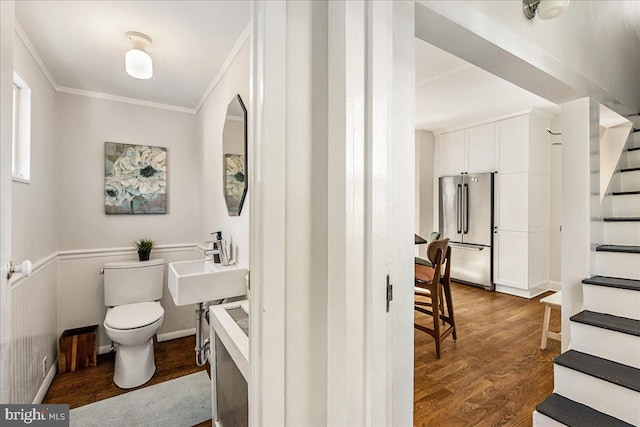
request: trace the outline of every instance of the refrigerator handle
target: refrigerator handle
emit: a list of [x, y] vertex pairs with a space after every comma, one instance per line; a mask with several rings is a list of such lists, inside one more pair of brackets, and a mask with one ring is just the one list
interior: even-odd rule
[[457, 232], [458, 234], [462, 233], [462, 186], [461, 184], [457, 184], [456, 191], [456, 206]]
[[469, 225], [469, 207], [468, 198], [469, 194], [468, 189], [468, 184], [464, 183], [466, 184], [463, 184], [463, 211], [464, 209], [463, 216], [463, 233], [468, 235], [469, 229], [468, 230]]

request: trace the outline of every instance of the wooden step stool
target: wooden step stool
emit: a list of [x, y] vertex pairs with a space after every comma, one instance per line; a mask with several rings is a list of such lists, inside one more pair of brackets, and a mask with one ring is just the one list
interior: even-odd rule
[[547, 339], [553, 339], [559, 341], [561, 340], [561, 332], [555, 332], [549, 331], [550, 316], [552, 308], [561, 309], [561, 292], [557, 292], [541, 299], [539, 303], [545, 304], [545, 312], [544, 317], [541, 344], [541, 349], [546, 349], [547, 345]]

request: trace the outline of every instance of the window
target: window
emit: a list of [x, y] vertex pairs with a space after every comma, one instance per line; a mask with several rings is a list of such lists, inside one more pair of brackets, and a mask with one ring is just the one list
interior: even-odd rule
[[30, 179], [30, 141], [31, 119], [31, 90], [21, 78], [18, 74], [14, 72], [13, 87], [13, 115], [12, 138], [12, 175], [14, 181], [28, 183]]

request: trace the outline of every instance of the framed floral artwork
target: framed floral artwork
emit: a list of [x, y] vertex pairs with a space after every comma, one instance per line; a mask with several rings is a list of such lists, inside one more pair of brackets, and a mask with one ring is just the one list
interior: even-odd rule
[[104, 189], [106, 214], [165, 214], [167, 210], [167, 152], [165, 147], [158, 147], [105, 142], [105, 185]]

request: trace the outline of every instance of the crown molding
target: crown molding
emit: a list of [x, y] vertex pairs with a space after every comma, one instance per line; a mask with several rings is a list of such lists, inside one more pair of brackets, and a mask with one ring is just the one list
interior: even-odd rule
[[21, 40], [32, 57], [54, 90], [58, 91], [58, 86], [55, 80], [45, 65], [42, 59], [28, 36], [17, 20], [15, 20], [15, 31], [18, 36]]
[[131, 98], [99, 92], [85, 90], [61, 86], [56, 87], [57, 92], [93, 98], [136, 105], [185, 113], [194, 114], [197, 112], [195, 109], [148, 101], [135, 98]]
[[49, 71], [34, 45], [18, 21], [15, 19], [15, 32], [25, 46], [27, 50], [34, 60], [47, 80], [55, 91], [59, 93], [64, 93], [98, 99], [107, 100], [135, 105], [186, 113], [191, 114], [196, 114], [199, 107], [197, 109], [166, 104], [104, 93], [62, 86], [58, 85], [52, 75]]

